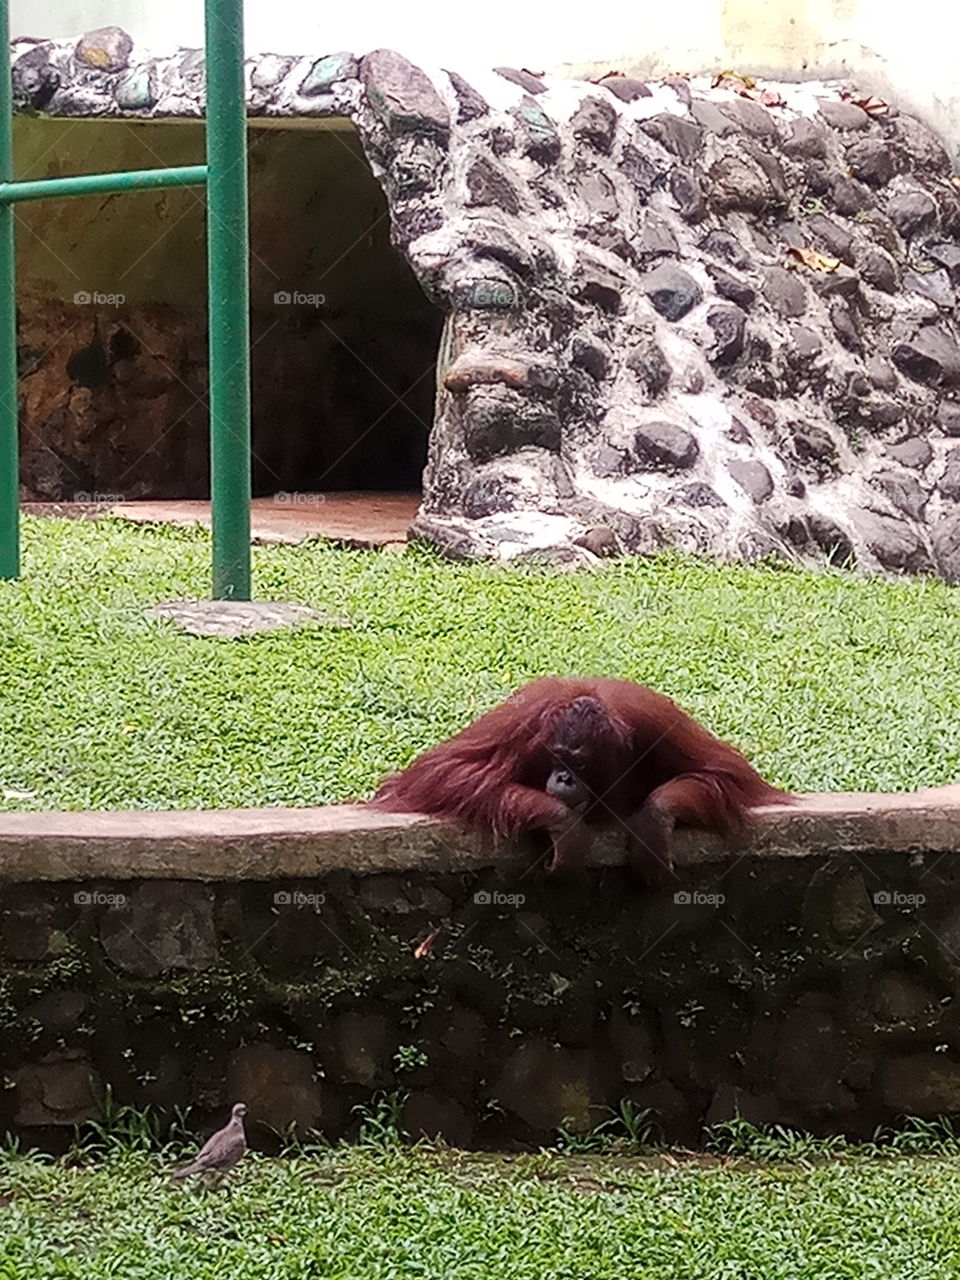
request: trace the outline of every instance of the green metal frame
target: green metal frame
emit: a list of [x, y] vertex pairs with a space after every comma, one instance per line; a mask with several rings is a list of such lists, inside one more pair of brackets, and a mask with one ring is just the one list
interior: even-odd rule
[[243, 0], [205, 0], [206, 88], [206, 164], [19, 182], [14, 182], [9, 21], [8, 0], [0, 0], [0, 578], [13, 579], [20, 576], [17, 329], [16, 318], [15, 237], [16, 204], [23, 201], [196, 185], [206, 185], [210, 390], [210, 449], [213, 544], [212, 588], [215, 599], [251, 599], [250, 532], [251, 466], [249, 340], [249, 279], [246, 126], [244, 83]]

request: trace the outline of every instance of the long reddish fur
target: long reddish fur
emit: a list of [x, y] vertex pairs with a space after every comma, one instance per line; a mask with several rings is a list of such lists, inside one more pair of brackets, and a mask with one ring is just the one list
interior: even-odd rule
[[695, 825], [729, 834], [741, 825], [751, 807], [789, 802], [791, 797], [765, 781], [738, 750], [711, 734], [670, 699], [640, 684], [613, 679], [548, 677], [531, 682], [448, 740], [424, 752], [402, 771], [386, 779], [370, 803], [385, 810], [433, 814], [506, 837], [542, 823], [543, 803], [525, 789], [543, 793], [553, 763], [547, 748], [552, 720], [577, 697], [587, 696], [601, 700], [622, 742], [625, 757], [633, 762], [627, 778], [611, 778], [607, 808], [624, 817], [639, 808], [653, 789], [681, 775], [695, 774], [707, 786], [697, 789]]

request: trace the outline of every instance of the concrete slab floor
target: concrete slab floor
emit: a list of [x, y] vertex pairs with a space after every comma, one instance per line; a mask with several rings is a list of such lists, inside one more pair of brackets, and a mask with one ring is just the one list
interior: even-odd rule
[[[421, 495], [409, 493], [356, 492], [283, 493], [270, 497], [254, 499], [251, 505], [251, 528], [253, 540], [261, 542], [296, 543], [315, 536], [356, 546], [376, 548], [406, 544], [409, 527], [419, 507]], [[210, 527], [210, 501], [183, 499], [126, 502], [110, 506], [92, 503], [24, 503], [23, 510], [30, 514], [85, 518], [109, 514], [137, 523], [201, 524]]]

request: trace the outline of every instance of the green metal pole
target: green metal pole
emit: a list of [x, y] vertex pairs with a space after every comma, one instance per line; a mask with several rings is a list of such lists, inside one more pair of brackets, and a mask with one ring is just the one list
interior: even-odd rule
[[[207, 169], [205, 165], [198, 165], [84, 175], [11, 183], [0, 174], [0, 202], [21, 202], [48, 198], [121, 193], [136, 190], [201, 185], [206, 181]], [[6, 4], [8, 0], [0, 0], [0, 4]]]
[[251, 595], [250, 520], [251, 478], [247, 173], [243, 22], [243, 0], [205, 0], [206, 86], [207, 234], [209, 311], [211, 501], [213, 537], [213, 598], [249, 600]]
[[[19, 511], [18, 379], [15, 274], [14, 208], [0, 201], [0, 579], [16, 579], [20, 574]], [[0, 0], [0, 182], [10, 181], [13, 176], [12, 111], [8, 0]]]

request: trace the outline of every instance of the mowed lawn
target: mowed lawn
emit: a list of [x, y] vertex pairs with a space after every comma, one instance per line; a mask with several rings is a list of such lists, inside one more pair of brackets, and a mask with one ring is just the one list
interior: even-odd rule
[[239, 640], [197, 639], [145, 615], [151, 603], [208, 595], [210, 541], [204, 532], [28, 518], [22, 581], [0, 583], [0, 807], [5, 809], [313, 805], [366, 796], [383, 774], [458, 728], [529, 679], [546, 674], [603, 674], [643, 681], [677, 699], [716, 732], [737, 742], [773, 781], [793, 789], [900, 789], [951, 782], [960, 777], [960, 590], [930, 579], [862, 579], [841, 572], [805, 573], [778, 567], [718, 566], [680, 556], [616, 561], [592, 573], [450, 564], [423, 550], [400, 555], [345, 551], [319, 543], [255, 549], [255, 592], [260, 599], [294, 601], [350, 616], [350, 629], [318, 627]]
[[0, 1279], [5, 1280], [215, 1280], [620, 1280], [955, 1280], [960, 1271], [960, 1168], [954, 1158], [850, 1159], [802, 1167], [781, 1165], [702, 1167], [696, 1162], [656, 1168], [653, 1161], [535, 1156], [508, 1159], [429, 1150], [375, 1152], [359, 1148], [312, 1157], [272, 1160], [249, 1157], [219, 1191], [169, 1181], [158, 1158], [130, 1154], [79, 1168], [19, 1157], [0, 1160]]

